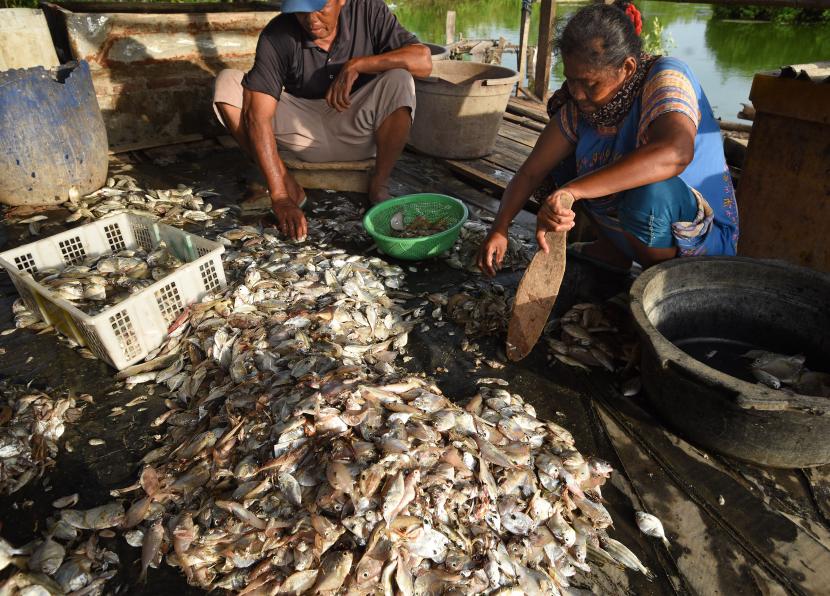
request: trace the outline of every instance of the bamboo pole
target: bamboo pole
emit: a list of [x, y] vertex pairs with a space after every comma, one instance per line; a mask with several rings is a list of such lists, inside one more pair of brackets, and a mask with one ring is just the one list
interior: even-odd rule
[[544, 101], [549, 86], [552, 63], [553, 40], [556, 0], [542, 0], [541, 4], [537, 55], [536, 60], [534, 91], [535, 95]]

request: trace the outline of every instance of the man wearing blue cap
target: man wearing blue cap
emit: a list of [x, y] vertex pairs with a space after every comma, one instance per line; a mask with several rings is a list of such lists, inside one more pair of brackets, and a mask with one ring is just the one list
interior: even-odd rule
[[246, 74], [236, 70], [224, 70], [217, 76], [214, 104], [218, 116], [244, 150], [257, 160], [265, 179], [281, 232], [294, 239], [306, 237], [307, 224], [301, 208], [306, 196], [280, 159], [277, 146], [287, 148], [303, 160], [315, 162], [362, 160], [376, 156], [376, 164], [370, 180], [369, 197], [373, 203], [389, 198], [387, 187], [390, 173], [406, 142], [416, 106], [413, 76], [428, 76], [432, 67], [430, 50], [402, 27], [382, 0], [283, 0], [281, 14], [268, 24], [260, 36], [253, 68]]

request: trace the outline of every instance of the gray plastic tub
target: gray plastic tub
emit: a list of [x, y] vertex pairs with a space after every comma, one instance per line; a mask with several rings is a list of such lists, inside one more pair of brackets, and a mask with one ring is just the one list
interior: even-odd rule
[[450, 50], [444, 46], [438, 44], [426, 43], [425, 45], [430, 49], [433, 62], [439, 61], [448, 60], [450, 56]]
[[446, 60], [434, 62], [431, 76], [423, 79], [416, 79], [417, 109], [409, 143], [418, 151], [437, 157], [459, 159], [473, 159], [489, 154], [492, 150], [511, 91], [518, 80], [518, 72], [508, 68], [472, 62]]

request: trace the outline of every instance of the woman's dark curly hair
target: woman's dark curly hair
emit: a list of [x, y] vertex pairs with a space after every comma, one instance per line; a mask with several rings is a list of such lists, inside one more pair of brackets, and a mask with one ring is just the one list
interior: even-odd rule
[[558, 37], [556, 44], [560, 54], [576, 57], [595, 68], [620, 67], [629, 56], [639, 61], [642, 45], [631, 19], [623, 10], [614, 5], [594, 4], [579, 10], [568, 22]]

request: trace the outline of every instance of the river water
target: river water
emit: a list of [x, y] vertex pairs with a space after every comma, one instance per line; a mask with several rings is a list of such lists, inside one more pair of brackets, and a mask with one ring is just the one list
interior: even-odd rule
[[[756, 72], [776, 69], [783, 65], [830, 60], [830, 25], [777, 25], [772, 23], [725, 21], [712, 18], [712, 5], [649, 1], [636, 2], [643, 14], [644, 33], [649, 32], [653, 17], [657, 17], [664, 27], [664, 40], [670, 39], [666, 53], [686, 61], [698, 77], [717, 115], [727, 119], [734, 119], [741, 102], [748, 101], [752, 78]], [[394, 0], [395, 4], [390, 3], [401, 22], [424, 41], [443, 44], [445, 40], [446, 10], [456, 10], [456, 39], [497, 39], [501, 37], [517, 44], [521, 4], [519, 0]], [[557, 7], [557, 20], [559, 26], [584, 3], [559, 3]], [[536, 45], [539, 3], [533, 5], [533, 19], [531, 25], [531, 44]], [[555, 65], [551, 86], [558, 87], [562, 81], [561, 65]], [[516, 68], [516, 54], [505, 54], [503, 65]]]

